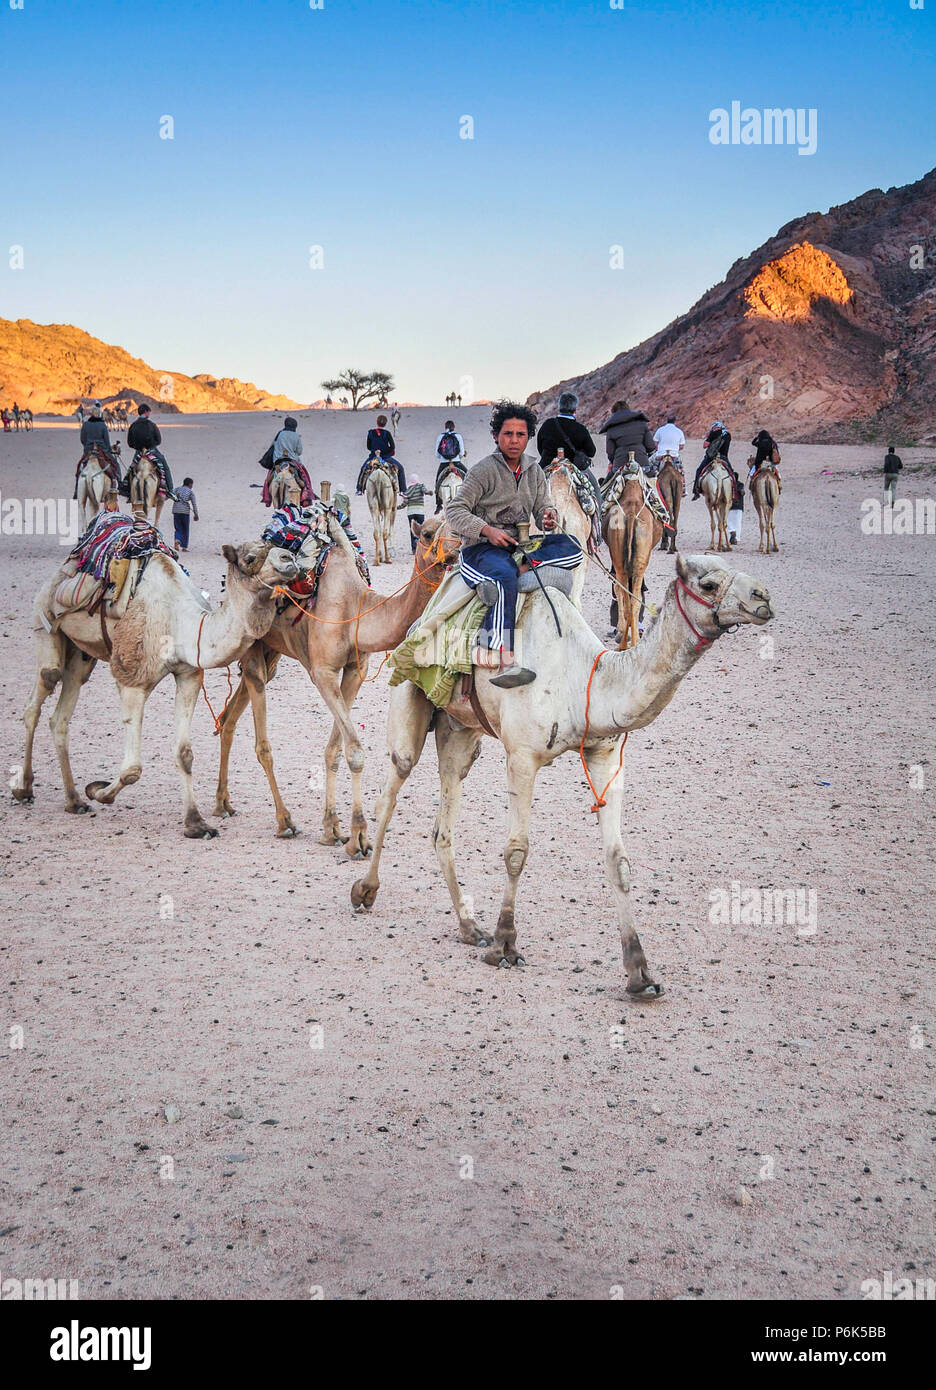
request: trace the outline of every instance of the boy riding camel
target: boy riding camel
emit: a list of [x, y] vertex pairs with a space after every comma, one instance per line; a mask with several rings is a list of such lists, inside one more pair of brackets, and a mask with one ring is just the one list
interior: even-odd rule
[[[481, 643], [473, 655], [474, 664], [499, 672], [491, 682], [505, 689], [535, 681], [535, 672], [518, 665], [513, 651], [519, 572], [544, 564], [572, 570], [583, 561], [583, 552], [576, 541], [564, 533], [551, 534], [558, 526], [557, 510], [551, 505], [547, 481], [537, 459], [523, 452], [536, 428], [536, 417], [530, 408], [509, 401], [496, 404], [490, 426], [497, 448], [469, 469], [458, 495], [447, 504], [444, 517], [450, 530], [464, 541], [459, 559], [462, 577], [472, 588], [483, 584], [492, 597], [479, 637]], [[531, 515], [547, 534], [533, 542], [528, 554], [518, 545], [518, 523], [528, 523]]]

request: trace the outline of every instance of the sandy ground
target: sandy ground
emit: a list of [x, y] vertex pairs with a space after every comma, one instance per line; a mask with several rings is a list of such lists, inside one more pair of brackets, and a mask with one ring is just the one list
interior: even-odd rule
[[[83, 1297], [235, 1298], [798, 1297], [857, 1298], [863, 1279], [910, 1272], [932, 1278], [933, 1012], [933, 632], [933, 536], [863, 537], [857, 524], [861, 499], [879, 494], [877, 449], [787, 446], [778, 557], [759, 558], [751, 512], [736, 563], [767, 581], [779, 612], [771, 628], [728, 635], [700, 663], [657, 723], [628, 741], [626, 828], [642, 942], [667, 997], [647, 1008], [624, 1001], [619, 941], [581, 767], [570, 756], [542, 775], [517, 921], [527, 969], [495, 972], [455, 939], [454, 919], [431, 846], [437, 775], [429, 752], [406, 788], [384, 860], [381, 895], [371, 915], [353, 915], [347, 894], [361, 866], [317, 843], [325, 714], [300, 668], [284, 663], [270, 695], [270, 726], [281, 786], [306, 834], [277, 841], [270, 798], [245, 719], [232, 758], [232, 794], [241, 813], [211, 842], [185, 841], [171, 756], [171, 681], [149, 703], [143, 779], [91, 819], [66, 817], [46, 719], [38, 736], [36, 804], [4, 803], [3, 1031], [21, 1026], [24, 1046], [2, 1048], [1, 1274], [74, 1279]], [[222, 543], [258, 536], [266, 515], [252, 483], [273, 419], [254, 415], [162, 420], [175, 477], [193, 474], [202, 515], [189, 559], [193, 575], [218, 598]], [[6, 767], [21, 760], [21, 713], [32, 678], [31, 594], [64, 552], [50, 537], [2, 536], [0, 715]], [[499, 747], [488, 739], [465, 793], [458, 864], [486, 923], [497, 913], [506, 800]], [[75, 427], [49, 424], [28, 436], [0, 436], [2, 497], [65, 495], [76, 456]], [[712, 924], [709, 894], [731, 885], [814, 890], [817, 928]], [[78, 783], [113, 772], [122, 740], [112, 679], [98, 669], [72, 723]], [[301, 420], [312, 476], [353, 481], [369, 416], [311, 414]], [[384, 776], [385, 674], [360, 696], [369, 814]], [[445, 410], [406, 410], [397, 452], [426, 479]], [[195, 720], [195, 778], [203, 813], [212, 811], [217, 745], [203, 707]], [[696, 551], [709, 539], [703, 504], [684, 504], [681, 545]], [[459, 412], [472, 460], [487, 452], [484, 409]], [[591, 571], [585, 610], [599, 633], [606, 630], [606, 581]], [[409, 553], [401, 519], [393, 569], [375, 571], [382, 592], [403, 581]], [[933, 472], [903, 476], [902, 495], [933, 496]], [[650, 591], [660, 597], [674, 561], [654, 555]], [[224, 672], [213, 672], [209, 690], [223, 700]]]

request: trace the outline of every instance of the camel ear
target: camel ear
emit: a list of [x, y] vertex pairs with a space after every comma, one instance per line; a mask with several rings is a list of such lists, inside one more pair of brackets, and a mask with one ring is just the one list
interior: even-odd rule
[[678, 551], [676, 559], [676, 573], [685, 583], [688, 579], [689, 571], [688, 567], [682, 553]]
[[237, 567], [239, 558], [237, 549], [229, 543], [225, 543], [222, 547], [221, 553], [226, 560]]
[[421, 524], [414, 520], [411, 523], [411, 533], [418, 539], [421, 533]]

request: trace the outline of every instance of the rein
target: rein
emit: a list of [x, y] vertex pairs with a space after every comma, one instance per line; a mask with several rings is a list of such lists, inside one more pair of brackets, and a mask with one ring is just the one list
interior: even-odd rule
[[728, 576], [714, 600], [708, 600], [690, 588], [678, 574], [675, 581], [674, 595], [677, 608], [697, 640], [694, 649], [697, 654], [715, 642], [715, 638], [706, 636], [697, 629], [689, 617], [680, 599], [680, 589], [689, 597], [705, 607], [712, 610], [718, 630], [716, 637], [729, 630], [720, 626], [718, 610], [720, 603], [731, 584], [733, 576]]

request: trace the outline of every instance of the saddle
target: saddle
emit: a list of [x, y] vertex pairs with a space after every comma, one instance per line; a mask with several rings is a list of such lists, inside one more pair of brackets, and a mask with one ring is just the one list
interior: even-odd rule
[[666, 528], [672, 529], [672, 520], [655, 483], [649, 479], [641, 466], [636, 461], [631, 465], [626, 465], [615, 472], [605, 485], [603, 492], [602, 516], [606, 517], [612, 505], [618, 501], [628, 480], [641, 483], [646, 505]]

